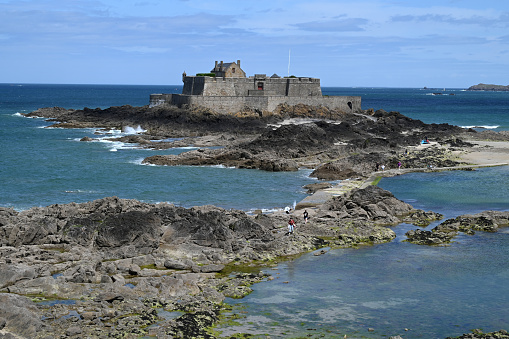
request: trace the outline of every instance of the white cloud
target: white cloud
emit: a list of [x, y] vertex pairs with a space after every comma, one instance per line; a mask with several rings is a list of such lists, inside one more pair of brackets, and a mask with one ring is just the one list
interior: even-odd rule
[[[408, 0], [360, 0], [356, 2], [344, 0], [317, 0], [312, 2], [301, 0], [216, 1], [108, 0], [20, 0], [0, 1], [0, 53], [3, 59], [21, 64], [19, 54], [24, 54], [23, 63], [53, 65], [58, 70], [60, 63], [68, 62], [70, 70], [78, 59], [87, 79], [96, 72], [93, 65], [115, 63], [115, 67], [105, 67], [102, 71], [113, 71], [123, 65], [127, 68], [145, 69], [153, 75], [147, 68], [168, 69], [169, 64], [176, 65], [175, 78], [178, 83], [183, 67], [190, 75], [194, 67], [199, 71], [210, 69], [213, 60], [242, 60], [245, 68], [252, 73], [286, 73], [288, 49], [292, 48], [292, 68], [295, 73], [339, 79], [344, 74], [353, 85], [363, 77], [363, 72], [390, 73], [392, 79], [406, 79], [396, 74], [410, 72], [429, 77], [434, 74], [433, 64], [448, 64], [450, 68], [459, 67], [453, 63], [470, 63], [476, 67], [489, 63], [491, 68], [507, 67], [509, 5], [504, 1], [484, 1], [482, 5], [475, 1], [430, 0], [423, 2]], [[1, 65], [0, 71], [3, 75], [10, 70]], [[414, 67], [410, 71], [404, 67]]]

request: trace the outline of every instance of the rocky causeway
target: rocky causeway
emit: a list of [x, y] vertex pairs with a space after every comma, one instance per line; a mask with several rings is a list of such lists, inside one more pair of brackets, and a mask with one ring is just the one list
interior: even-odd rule
[[[276, 112], [264, 114], [247, 110], [234, 115], [221, 115], [206, 109], [185, 110], [169, 106], [143, 107], [126, 106], [97, 109], [69, 110], [57, 107], [40, 109], [26, 115], [50, 118], [58, 128], [89, 127], [111, 129], [140, 125], [147, 132], [118, 139], [156, 149], [195, 145], [200, 149], [176, 155], [148, 157], [143, 162], [160, 165], [221, 165], [272, 171], [293, 171], [303, 167], [314, 169], [311, 175], [323, 181], [309, 190], [314, 193], [299, 203], [291, 215], [299, 221], [295, 234], [287, 233], [288, 214], [283, 210], [268, 214], [223, 209], [212, 205], [185, 208], [165, 203], [158, 204], [108, 197], [95, 201], [38, 207], [23, 211], [0, 208], [0, 324], [0, 338], [136, 338], [147, 336], [162, 338], [215, 338], [210, 328], [220, 320], [226, 297], [241, 298], [250, 293], [252, 284], [273, 278], [264, 270], [287, 258], [315, 250], [390, 242], [396, 237], [391, 227], [403, 222], [416, 225], [416, 229], [407, 233], [408, 240], [417, 244], [437, 246], [448, 244], [459, 232], [470, 234], [478, 231], [493, 232], [509, 225], [509, 212], [486, 211], [475, 215], [466, 215], [443, 221], [430, 232], [420, 229], [443, 217], [436, 212], [417, 210], [375, 185], [378, 178], [412, 171], [475, 170], [476, 166], [506, 165], [509, 135], [503, 132], [479, 132], [445, 124], [426, 124], [394, 112], [367, 110], [360, 114], [347, 114], [319, 107], [282, 105]], [[461, 338], [488, 338], [487, 334], [478, 331]], [[312, 218], [305, 224], [301, 218], [304, 207]], [[497, 338], [508, 338], [504, 330], [491, 335]], [[341, 180], [339, 185], [327, 184], [332, 180]], [[421, 145], [421, 140], [430, 138], [430, 143]], [[160, 141], [175, 137], [173, 142]]]

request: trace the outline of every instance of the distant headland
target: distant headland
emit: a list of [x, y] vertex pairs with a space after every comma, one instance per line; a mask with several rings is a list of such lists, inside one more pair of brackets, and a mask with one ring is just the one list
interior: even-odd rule
[[509, 91], [509, 86], [489, 84], [484, 84], [480, 83], [480, 84], [472, 86], [471, 86], [467, 89], [470, 91]]

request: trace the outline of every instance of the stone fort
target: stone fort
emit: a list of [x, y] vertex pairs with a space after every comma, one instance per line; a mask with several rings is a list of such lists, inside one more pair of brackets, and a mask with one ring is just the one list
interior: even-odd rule
[[302, 104], [312, 106], [321, 106], [342, 111], [346, 113], [361, 112], [361, 96], [323, 96], [320, 85], [320, 79], [307, 77], [281, 77], [275, 74], [269, 77], [264, 74], [257, 74], [247, 77], [245, 73], [240, 66], [240, 59], [236, 62], [225, 63], [216, 61], [213, 69], [208, 73], [197, 74], [193, 76], [187, 76], [184, 71], [182, 78], [184, 84], [182, 94], [150, 94], [150, 107], [166, 104], [187, 108], [200, 107], [205, 107], [224, 114], [233, 114], [246, 109], [273, 112], [280, 104], [295, 105]]

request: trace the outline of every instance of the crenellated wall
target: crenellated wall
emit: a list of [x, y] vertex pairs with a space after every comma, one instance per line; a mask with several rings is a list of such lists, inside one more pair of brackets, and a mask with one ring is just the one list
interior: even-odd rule
[[305, 77], [296, 77], [282, 78], [278, 76], [268, 77], [264, 74], [256, 74], [248, 78], [217, 77], [209, 76], [183, 76], [184, 83], [182, 94], [151, 94], [150, 99], [150, 106], [152, 107], [163, 104], [168, 104], [180, 107], [206, 107], [223, 114], [234, 114], [247, 108], [272, 112], [281, 104], [295, 105], [302, 104], [313, 106], [322, 106], [350, 113], [361, 111], [361, 97], [347, 96], [339, 96], [323, 97], [320, 85], [320, 79]]
[[[305, 77], [291, 78], [267, 77], [264, 73], [247, 78], [235, 78], [221, 77], [199, 76], [185, 76], [183, 80], [184, 84], [182, 94], [191, 95], [216, 96], [231, 96], [270, 95], [293, 96], [322, 96], [320, 84], [320, 79]], [[256, 91], [264, 91], [259, 93]]]

